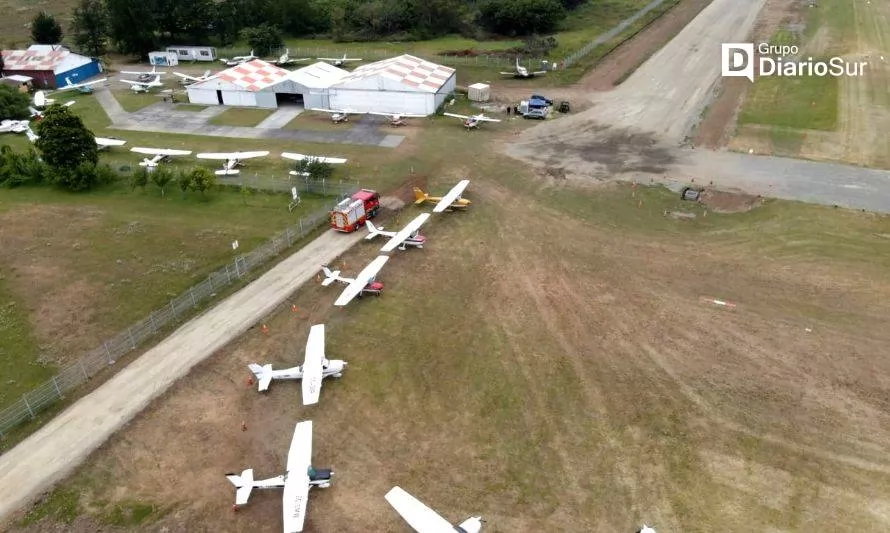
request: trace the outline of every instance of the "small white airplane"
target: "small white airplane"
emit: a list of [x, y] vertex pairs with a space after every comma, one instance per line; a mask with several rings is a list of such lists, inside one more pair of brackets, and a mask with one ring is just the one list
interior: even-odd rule
[[241, 172], [234, 167], [243, 165], [242, 160], [259, 157], [263, 157], [268, 155], [269, 151], [255, 151], [251, 152], [215, 153], [200, 153], [195, 156], [200, 159], [217, 160], [224, 160], [223, 169], [215, 171], [215, 175], [236, 175]]
[[482, 113], [470, 116], [446, 112], [444, 115], [457, 118], [462, 119], [464, 127], [468, 130], [478, 128], [482, 122], [501, 122], [501, 120], [487, 117]]
[[106, 81], [107, 77], [92, 81], [76, 84], [72, 83], [70, 78], [65, 77], [66, 85], [50, 91], [39, 90], [35, 92], [32, 102], [35, 108], [41, 108], [53, 104], [55, 100], [47, 97], [47, 94], [83, 88]]
[[160, 80], [160, 75], [156, 75], [151, 81], [118, 80], [121, 82], [129, 84], [133, 92], [138, 93], [146, 93], [150, 92], [150, 89], [156, 87], [162, 87], [164, 84]]
[[0, 123], [0, 133], [24, 133], [30, 129], [29, 120], [2, 120]]
[[334, 472], [329, 469], [314, 469], [311, 464], [312, 446], [312, 421], [304, 421], [296, 424], [293, 438], [289, 449], [285, 474], [262, 480], [254, 480], [253, 469], [246, 469], [240, 475], [232, 473], [226, 474], [227, 479], [236, 487], [235, 509], [247, 503], [253, 489], [283, 489], [283, 529], [285, 533], [297, 533], [303, 531], [308, 501], [309, 491], [312, 487], [329, 488]]
[[[283, 152], [280, 157], [296, 161], [302, 161], [306, 160], [323, 163], [332, 164], [345, 164], [348, 160], [344, 158], [340, 158], [323, 156], [312, 156], [296, 153]], [[296, 170], [293, 170], [288, 173], [293, 176], [304, 176], [308, 177], [311, 175], [307, 172], [300, 172]]]
[[447, 533], [451, 532], [468, 533], [480, 533], [484, 521], [481, 516], [474, 516], [467, 519], [457, 526], [453, 525], [430, 508], [398, 486], [394, 486], [384, 497], [404, 520], [418, 533]]
[[333, 123], [339, 123], [348, 122], [348, 118], [350, 114], [361, 114], [357, 111], [351, 110], [336, 110], [320, 108], [310, 108], [311, 111], [325, 112], [331, 114], [331, 118]]
[[349, 61], [361, 61], [361, 58], [348, 58], [345, 52], [342, 58], [316, 58], [317, 60], [324, 61], [332, 62], [333, 65], [338, 67], [343, 65]]
[[374, 112], [372, 111], [367, 113], [380, 116], [385, 116], [389, 118], [391, 126], [402, 126], [406, 125], [405, 118], [423, 118], [427, 115], [414, 114], [400, 113], [394, 113]]
[[127, 141], [118, 139], [98, 137], [94, 137], [97, 144], [98, 150], [103, 150], [107, 149], [111, 147], [121, 146], [125, 145]]
[[[441, 213], [448, 209], [462, 209], [467, 207], [471, 203], [467, 200], [462, 199], [462, 194], [469, 184], [471, 180], [462, 180], [457, 184], [444, 196], [440, 198], [433, 210], [434, 213]], [[419, 201], [415, 203], [420, 203], [420, 199]]]
[[172, 73], [181, 79], [180, 83], [183, 85], [188, 85], [199, 82], [206, 81], [210, 79], [217, 77], [211, 74], [211, 70], [206, 70], [203, 75], [199, 76], [192, 76], [184, 74], [177, 72]]
[[170, 161], [172, 156], [181, 155], [190, 155], [193, 151], [170, 149], [162, 149], [139, 147], [131, 147], [131, 152], [149, 155], [153, 156], [152, 159], [144, 158], [139, 164], [139, 166], [147, 167], [148, 170], [152, 170], [157, 167], [160, 163]]
[[515, 71], [511, 72], [500, 72], [501, 75], [512, 76], [516, 78], [531, 78], [539, 75], [543, 75], [547, 74], [547, 71], [530, 71], [525, 67], [524, 67], [519, 64], [519, 59], [517, 56], [515, 67]]
[[[45, 109], [42, 111], [34, 107], [28, 107], [32, 119], [42, 119]], [[75, 104], [75, 100], [71, 100], [59, 105], [61, 105], [65, 107], [69, 107]], [[48, 105], [53, 105], [54, 100], [49, 100], [49, 104], [42, 106], [43, 108], [48, 107]]]
[[655, 529], [644, 524], [642, 528], [641, 529], [636, 532], [638, 533], [656, 533]]
[[236, 56], [230, 59], [221, 58], [220, 61], [231, 67], [235, 66], [257, 59], [257, 56], [254, 55], [254, 51], [251, 50], [250, 54], [246, 56]]
[[250, 364], [249, 368], [257, 378], [259, 392], [266, 391], [273, 379], [286, 380], [294, 380], [298, 379], [302, 381], [302, 397], [304, 406], [317, 404], [323, 383], [323, 379], [329, 377], [340, 378], [347, 365], [346, 361], [338, 360], [328, 360], [325, 356], [325, 328], [323, 323], [312, 326], [307, 340], [303, 365], [285, 369], [273, 370], [271, 364]]
[[39, 138], [39, 136], [28, 126], [25, 130], [26, 135], [30, 142], [35, 143]]
[[322, 282], [322, 286], [327, 286], [336, 281], [347, 285], [334, 304], [336, 306], [345, 306], [356, 297], [360, 297], [365, 294], [372, 294], [379, 295], [383, 289], [383, 284], [375, 280], [375, 277], [389, 259], [389, 256], [379, 256], [369, 264], [354, 278], [346, 278], [340, 276], [340, 271], [332, 271], [324, 264], [322, 268], [326, 277]]
[[383, 231], [383, 226], [377, 227], [369, 220], [366, 220], [366, 226], [369, 232], [365, 239], [370, 240], [381, 234], [391, 239], [381, 248], [380, 252], [389, 252], [393, 250], [397, 247], [401, 250], [406, 250], [407, 245], [422, 249], [427, 237], [419, 234], [420, 227], [432, 216], [428, 213], [424, 213], [419, 215], [401, 230], [397, 232]]
[[297, 62], [310, 60], [312, 58], [304, 58], [294, 59], [289, 57], [289, 49], [286, 49], [285, 53], [281, 55], [278, 59], [271, 63], [277, 66], [283, 66]]
[[145, 82], [149, 81], [156, 77], [159, 77], [167, 73], [164, 71], [158, 71], [156, 66], [153, 64], [151, 71], [120, 71], [121, 74], [136, 75], [138, 81]]

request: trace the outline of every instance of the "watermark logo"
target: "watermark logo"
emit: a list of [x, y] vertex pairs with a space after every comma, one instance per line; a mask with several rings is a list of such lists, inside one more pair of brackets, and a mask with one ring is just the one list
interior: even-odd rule
[[[787, 77], [804, 76], [859, 77], [865, 74], [867, 62], [861, 61], [849, 61], [842, 57], [833, 57], [827, 60], [815, 60], [810, 56], [804, 60], [788, 59], [799, 57], [800, 49], [794, 45], [771, 45], [767, 43], [761, 43], [755, 47], [755, 43], [722, 43], [721, 48], [721, 72], [723, 77], [744, 77], [754, 82], [756, 76], [782, 76]], [[755, 50], [759, 54], [755, 57]]]

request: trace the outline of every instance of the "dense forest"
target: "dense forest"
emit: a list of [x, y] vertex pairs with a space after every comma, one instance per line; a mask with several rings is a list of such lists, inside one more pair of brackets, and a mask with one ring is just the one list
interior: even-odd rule
[[[70, 36], [85, 52], [98, 55], [110, 48], [125, 54], [143, 55], [161, 45], [174, 43], [229, 45], [240, 39], [257, 48], [256, 53], [265, 53], [274, 48], [286, 37], [328, 37], [340, 41], [405, 40], [421, 40], [449, 34], [458, 34], [479, 39], [495, 36], [520, 37], [554, 32], [571, 11], [592, 0], [188, 0], [81, 0], [74, 12]], [[51, 36], [36, 35], [35, 41], [51, 40]]]

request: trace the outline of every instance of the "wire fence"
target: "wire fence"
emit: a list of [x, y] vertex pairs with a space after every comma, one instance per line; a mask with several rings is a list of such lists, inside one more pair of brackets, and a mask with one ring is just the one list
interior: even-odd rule
[[[74, 363], [64, 367], [49, 380], [23, 395], [21, 399], [0, 411], [0, 438], [19, 425], [32, 419], [41, 411], [49, 407], [95, 375], [138, 347], [157, 333], [190, 317], [193, 311], [220, 291], [241, 279], [306, 236], [328, 220], [328, 212], [335, 204], [299, 219], [297, 223], [281, 231], [266, 242], [248, 253], [236, 257], [234, 261], [212, 273], [205, 279], [185, 291], [162, 307], [151, 312], [147, 317], [107, 340]], [[348, 190], [344, 190], [344, 184], [305, 182], [305, 191], [317, 193], [334, 189], [338, 190], [337, 202], [358, 190], [357, 183], [348, 186]]]
[[[472, 66], [508, 68], [514, 66], [516, 55], [505, 51], [480, 52], [474, 55], [461, 56], [457, 55], [432, 55], [427, 51], [415, 51], [403, 49], [397, 49], [362, 47], [343, 49], [332, 49], [320, 47], [284, 47], [270, 51], [269, 56], [279, 56], [288, 51], [290, 59], [301, 59], [308, 58], [308, 61], [301, 61], [297, 65], [309, 65], [320, 58], [341, 59], [346, 52], [348, 58], [359, 58], [365, 61], [375, 61], [390, 58], [404, 54], [408, 54], [449, 66]], [[219, 48], [216, 52], [218, 58], [229, 58], [248, 55], [250, 50], [239, 48]], [[541, 60], [524, 58], [523, 60], [533, 64]], [[346, 66], [356, 64], [347, 61]]]
[[618, 24], [610, 30], [600, 35], [595, 39], [585, 45], [580, 49], [571, 54], [564, 59], [561, 68], [567, 68], [587, 55], [600, 45], [604, 44], [613, 39], [650, 12], [663, 4], [666, 0], [654, 0], [632, 15]]
[[289, 192], [295, 187], [299, 193], [315, 194], [323, 196], [341, 196], [350, 194], [358, 189], [358, 182], [350, 180], [310, 179], [292, 176], [282, 179], [256, 174], [252, 176], [242, 173], [235, 176], [220, 176], [217, 181], [221, 185], [229, 187], [242, 187], [261, 192]]

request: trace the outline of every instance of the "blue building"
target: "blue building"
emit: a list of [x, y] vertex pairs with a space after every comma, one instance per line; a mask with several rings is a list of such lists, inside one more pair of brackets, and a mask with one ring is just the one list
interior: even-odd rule
[[59, 45], [33, 45], [26, 50], [5, 50], [1, 52], [4, 62], [3, 74], [28, 76], [33, 79], [33, 86], [37, 89], [51, 89], [61, 87], [67, 84], [66, 79], [70, 79], [71, 83], [80, 83], [102, 72], [102, 67], [98, 59], [76, 54]]

